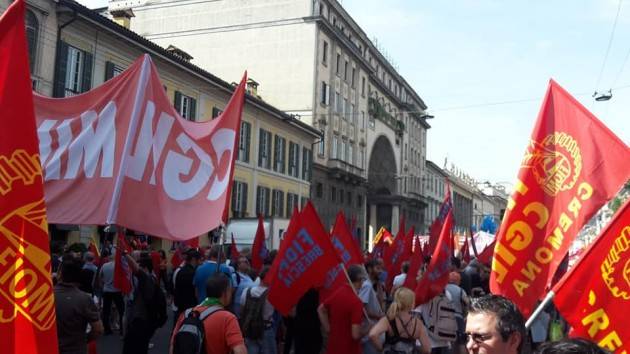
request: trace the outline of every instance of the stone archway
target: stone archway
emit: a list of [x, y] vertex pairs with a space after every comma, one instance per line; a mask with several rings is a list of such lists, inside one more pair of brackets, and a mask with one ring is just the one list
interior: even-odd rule
[[398, 209], [394, 210], [393, 200], [394, 196], [398, 194], [396, 177], [397, 173], [396, 155], [395, 155], [392, 144], [386, 136], [380, 135], [376, 140], [372, 148], [368, 168], [368, 188], [367, 195], [368, 209], [370, 225], [375, 233], [382, 225], [392, 231], [392, 220], [398, 217]]

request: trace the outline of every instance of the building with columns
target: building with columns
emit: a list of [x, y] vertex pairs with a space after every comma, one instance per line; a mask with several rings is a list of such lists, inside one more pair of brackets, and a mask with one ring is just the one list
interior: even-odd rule
[[326, 227], [331, 227], [338, 211], [343, 211], [348, 219], [357, 218], [357, 231], [368, 242], [381, 225], [397, 232], [400, 217], [405, 216], [407, 226], [414, 225], [418, 231], [424, 224], [423, 176], [425, 167], [427, 122], [426, 106], [422, 99], [378, 49], [337, 0], [182, 1], [158, 0], [114, 0], [109, 3], [110, 15], [129, 21], [131, 29], [164, 47], [174, 46], [191, 54], [192, 62], [230, 81], [237, 81], [245, 69], [260, 85], [258, 93], [264, 100], [322, 132], [324, 138], [313, 146], [313, 170], [310, 195]]

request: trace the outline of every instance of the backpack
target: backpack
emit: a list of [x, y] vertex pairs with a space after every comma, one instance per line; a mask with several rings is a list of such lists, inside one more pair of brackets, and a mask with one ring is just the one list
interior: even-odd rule
[[219, 306], [210, 306], [207, 309], [200, 313], [192, 308], [185, 311], [183, 320], [173, 339], [173, 349], [172, 354], [200, 354], [205, 353], [205, 337], [204, 320], [211, 315], [215, 313], [224, 310]]
[[[386, 339], [383, 354], [418, 354], [420, 353], [419, 349], [416, 345], [416, 340], [412, 336], [415, 331], [417, 323], [414, 325], [414, 329], [411, 334], [407, 327], [410, 323], [405, 324], [400, 321], [407, 336], [408, 337], [401, 337], [396, 324], [396, 319], [389, 321], [391, 327], [393, 332], [393, 337], [386, 333]], [[415, 317], [412, 317], [410, 321], [414, 321]]]
[[456, 319], [455, 318], [455, 309], [451, 301], [442, 293], [433, 298], [428, 305], [428, 310], [429, 316], [427, 326], [428, 330], [432, 333], [435, 338], [448, 341], [455, 341], [457, 338], [457, 332], [458, 328]]
[[258, 298], [251, 295], [251, 288], [246, 289], [246, 300], [244, 304], [242, 304], [241, 312], [240, 325], [244, 337], [249, 339], [256, 340], [262, 338], [265, 330], [266, 324], [263, 317], [263, 310], [267, 297], [268, 289], [263, 292]]
[[151, 297], [147, 303], [148, 321], [155, 329], [160, 328], [165, 324], [168, 318], [167, 313], [167, 303], [166, 298], [164, 293], [156, 282], [152, 279], [153, 292]]

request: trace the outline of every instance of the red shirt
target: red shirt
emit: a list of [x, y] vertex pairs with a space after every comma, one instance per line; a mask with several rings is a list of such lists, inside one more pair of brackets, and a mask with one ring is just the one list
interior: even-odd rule
[[330, 334], [328, 339], [327, 354], [361, 354], [360, 340], [353, 340], [351, 329], [352, 325], [361, 325], [363, 316], [363, 304], [356, 294], [348, 284], [341, 287], [323, 302], [328, 312], [330, 327]]
[[[206, 354], [229, 354], [235, 346], [245, 343], [241, 332], [237, 318], [231, 313], [227, 311], [218, 311], [207, 318], [204, 322], [206, 349]], [[171, 338], [171, 347], [175, 336], [184, 318], [184, 313], [181, 314]], [[207, 307], [203, 306], [199, 306], [195, 308], [200, 312], [204, 311]], [[172, 346], [170, 351], [172, 353]]]

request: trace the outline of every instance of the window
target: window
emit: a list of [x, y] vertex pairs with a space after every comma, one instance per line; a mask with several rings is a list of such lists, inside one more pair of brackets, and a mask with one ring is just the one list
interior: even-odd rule
[[26, 34], [28, 46], [29, 60], [30, 70], [33, 74], [37, 56], [38, 39], [39, 29], [39, 22], [35, 14], [32, 11], [28, 10], [26, 12], [26, 17], [25, 21], [26, 25]]
[[322, 83], [321, 88], [322, 86], [321, 95], [321, 103], [325, 105], [327, 105], [329, 104], [330, 90], [330, 86], [324, 81], [322, 81]]
[[338, 114], [342, 114], [343, 112], [343, 101], [341, 100], [339, 92], [336, 92], [335, 95], [336, 107], [336, 111]]
[[256, 207], [256, 213], [265, 216], [270, 216], [269, 201], [270, 203], [270, 189], [262, 186], [257, 186]]
[[315, 191], [316, 189], [316, 197], [318, 198], [322, 198], [323, 196], [323, 184], [321, 183], [317, 183], [316, 186]]
[[191, 121], [195, 121], [196, 115], [196, 100], [189, 96], [185, 95], [178, 91], [175, 91], [174, 105], [177, 112], [184, 118]]
[[322, 135], [321, 141], [318, 144], [318, 155], [323, 157], [325, 154], [325, 137]]
[[348, 75], [349, 63], [346, 59], [344, 67], [344, 80], [347, 81], [348, 79]]
[[341, 189], [339, 191], [339, 203], [342, 204], [344, 203], [344, 191], [345, 190]]
[[361, 94], [364, 98], [365, 96], [365, 91], [366, 81], [365, 77], [362, 77], [362, 79]]
[[310, 199], [304, 196], [302, 196], [300, 200], [300, 208], [303, 209], [304, 209], [304, 208], [306, 204], [309, 200]]
[[352, 88], [355, 88], [355, 80], [356, 72], [356, 68], [352, 68], [351, 85]]
[[332, 137], [331, 144], [331, 156], [329, 156], [333, 159], [335, 159], [338, 157], [337, 154], [337, 150], [338, 139], [337, 135], [333, 135]]
[[404, 145], [404, 160], [407, 160], [407, 156], [408, 146], [406, 142]]
[[332, 186], [331, 189], [330, 198], [331, 196], [331, 201], [334, 202], [336, 201], [337, 197], [337, 192], [336, 187]]
[[285, 173], [286, 148], [286, 139], [280, 136], [275, 135], [274, 148], [274, 171], [281, 173]]
[[359, 208], [363, 206], [363, 197], [361, 195], [357, 195], [357, 207], [359, 207]]
[[240, 182], [234, 179], [233, 183], [232, 196], [231, 207], [234, 217], [239, 217], [241, 218], [246, 216], [247, 202], [247, 193], [248, 187], [247, 183]]
[[56, 80], [54, 88], [54, 97], [70, 97], [90, 90], [91, 86], [93, 58], [92, 54], [72, 46], [60, 40], [58, 44], [59, 52], [58, 64], [56, 67], [56, 72], [55, 76]]
[[325, 65], [327, 65], [327, 59], [328, 47], [328, 43], [325, 41], [323, 41], [323, 48], [322, 59], [322, 63]]
[[346, 201], [349, 206], [351, 206], [352, 202], [352, 193], [351, 191], [347, 191]]
[[279, 217], [283, 217], [284, 215], [284, 192], [280, 190], [273, 190], [272, 199], [272, 216]]
[[108, 61], [106, 61], [105, 66], [105, 81], [107, 81], [121, 74], [124, 70], [124, 68], [115, 64], [115, 63]]
[[336, 62], [336, 74], [339, 75], [340, 73], [341, 56], [341, 54], [339, 53], [337, 53]]
[[359, 151], [359, 159], [358, 163], [360, 168], [364, 168], [364, 150], [362, 147]]
[[299, 177], [299, 156], [300, 150], [299, 145], [293, 142], [289, 142], [289, 150], [288, 173], [289, 175], [295, 177]]
[[351, 119], [350, 112], [350, 104], [349, 106], [348, 101], [345, 97], [343, 100], [344, 116], [345, 119]]
[[347, 162], [352, 165], [354, 165], [354, 162], [353, 157], [354, 159], [353, 152], [353, 147], [351, 143], [348, 143], [348, 158]]
[[310, 181], [312, 176], [312, 152], [311, 150], [304, 147], [303, 149], [302, 160], [302, 179], [306, 181]]
[[249, 157], [251, 133], [251, 123], [242, 120], [239, 137], [239, 142], [237, 154], [237, 160], [247, 163], [249, 162]]
[[271, 133], [263, 129], [259, 129], [259, 143], [258, 162], [258, 166], [267, 169], [271, 169]]
[[349, 118], [355, 126], [356, 128], [357, 124], [358, 118], [355, 113], [355, 105], [353, 104], [351, 104], [349, 110]]
[[290, 218], [292, 214], [294, 209], [298, 207], [299, 197], [297, 194], [291, 193], [287, 193], [286, 214], [286, 218]]
[[347, 159], [347, 150], [346, 152], [347, 147], [347, 143], [345, 138], [342, 138], [341, 141], [341, 148], [339, 152], [340, 154], [339, 158], [342, 160], [346, 161]]
[[361, 111], [361, 129], [365, 129], [365, 112], [363, 111]]
[[212, 119], [214, 119], [218, 117], [219, 115], [223, 113], [223, 110], [219, 109], [218, 107], [214, 106], [212, 109]]

